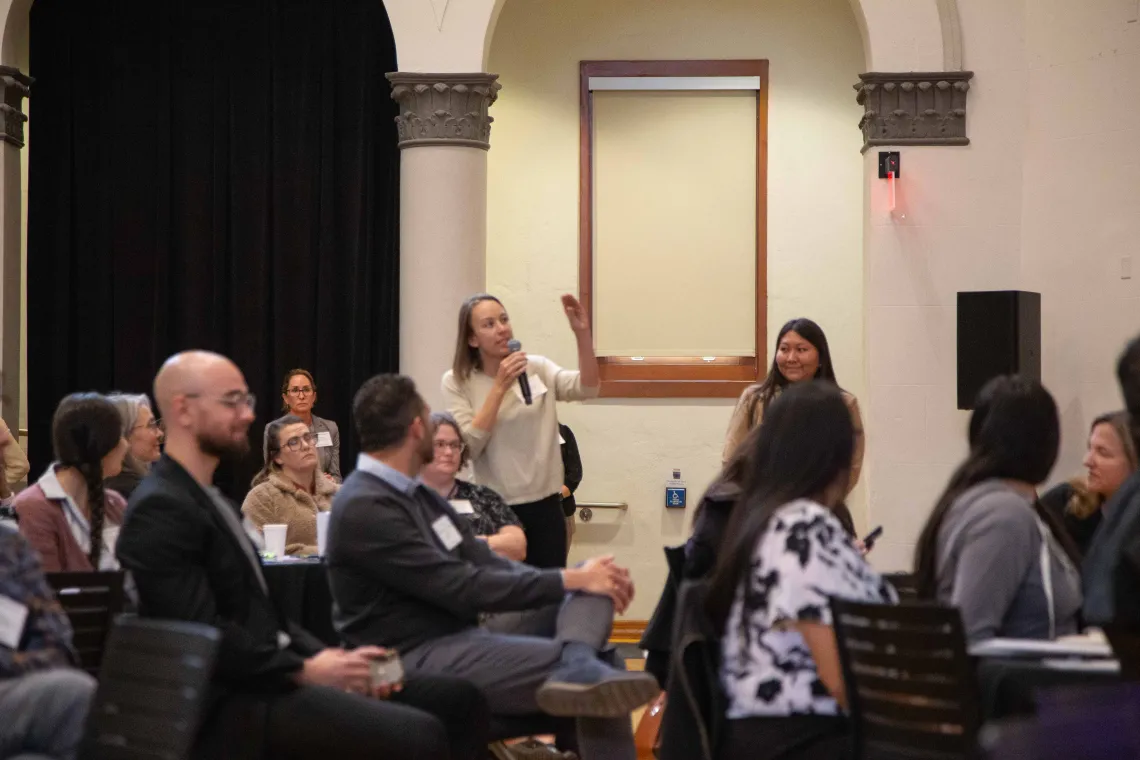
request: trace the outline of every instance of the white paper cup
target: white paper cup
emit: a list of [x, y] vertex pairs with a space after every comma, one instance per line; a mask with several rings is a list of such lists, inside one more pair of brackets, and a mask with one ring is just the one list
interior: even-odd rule
[[265, 541], [265, 550], [275, 555], [275, 558], [279, 559], [285, 556], [287, 525], [283, 524], [265, 524], [262, 529]]
[[319, 556], [326, 556], [326, 551], [328, 530], [330, 515], [329, 511], [318, 512], [316, 517], [318, 552]]

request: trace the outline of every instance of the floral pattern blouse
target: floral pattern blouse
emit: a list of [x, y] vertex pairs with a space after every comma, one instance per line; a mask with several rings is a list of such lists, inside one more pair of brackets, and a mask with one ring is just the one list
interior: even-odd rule
[[897, 603], [896, 591], [868, 565], [831, 511], [810, 500], [797, 500], [777, 509], [755, 549], [748, 573], [741, 584], [728, 618], [723, 641], [721, 679], [729, 699], [729, 719], [810, 714], [837, 715], [841, 709], [819, 677], [811, 652], [800, 632], [785, 624], [802, 621], [832, 625], [830, 597], [873, 603]]

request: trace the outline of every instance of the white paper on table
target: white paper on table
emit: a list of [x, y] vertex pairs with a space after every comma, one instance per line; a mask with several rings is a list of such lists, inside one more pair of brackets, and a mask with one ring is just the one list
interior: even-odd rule
[[1111, 646], [1105, 641], [1090, 637], [1068, 637], [1064, 640], [1038, 640], [1003, 638], [994, 638], [969, 646], [969, 654], [973, 656], [986, 657], [1075, 657], [1108, 658], [1113, 656]]

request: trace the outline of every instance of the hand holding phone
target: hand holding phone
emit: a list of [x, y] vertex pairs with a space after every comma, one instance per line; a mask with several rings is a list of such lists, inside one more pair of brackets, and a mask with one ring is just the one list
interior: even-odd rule
[[878, 538], [883, 534], [883, 527], [880, 525], [872, 530], [867, 536], [862, 539], [863, 550], [864, 554], [870, 552]]

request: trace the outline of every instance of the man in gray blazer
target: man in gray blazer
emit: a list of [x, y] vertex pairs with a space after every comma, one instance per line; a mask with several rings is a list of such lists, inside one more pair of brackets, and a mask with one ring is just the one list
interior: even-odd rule
[[[487, 695], [493, 715], [528, 715], [538, 712], [578, 718], [579, 746], [584, 760], [634, 759], [635, 754], [629, 713], [655, 696], [659, 689], [653, 676], [613, 668], [599, 661], [599, 652], [607, 643], [615, 610], [624, 610], [634, 594], [628, 572], [609, 557], [594, 558], [574, 569], [538, 569], [496, 556], [445, 500], [414, 477], [433, 454], [429, 409], [408, 377], [382, 374], [367, 381], [356, 395], [353, 412], [363, 453], [334, 500], [328, 538], [328, 560], [336, 628], [348, 646], [379, 645], [398, 650], [409, 673], [444, 673], [471, 681]], [[530, 612], [509, 616], [511, 633], [501, 633], [478, 627], [481, 612]]]

